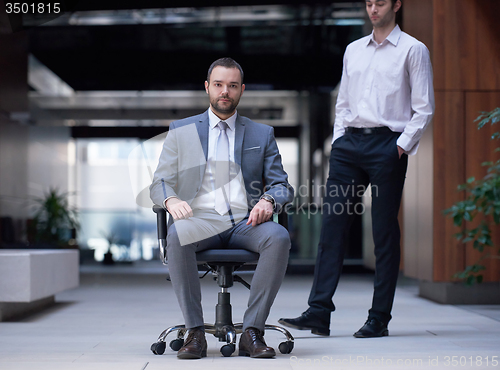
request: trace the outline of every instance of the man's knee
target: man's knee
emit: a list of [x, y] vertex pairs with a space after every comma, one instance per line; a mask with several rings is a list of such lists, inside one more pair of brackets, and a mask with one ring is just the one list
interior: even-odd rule
[[275, 225], [278, 227], [273, 228], [268, 237], [269, 244], [275, 248], [278, 248], [283, 249], [287, 251], [289, 250], [291, 246], [291, 242], [289, 233], [287, 229], [280, 225]]

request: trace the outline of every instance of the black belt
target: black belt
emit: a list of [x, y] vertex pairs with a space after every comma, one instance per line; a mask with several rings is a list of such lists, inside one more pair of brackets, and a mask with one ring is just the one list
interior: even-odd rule
[[382, 134], [395, 133], [387, 127], [383, 126], [385, 127], [362, 128], [348, 127], [345, 128], [345, 133], [356, 134]]

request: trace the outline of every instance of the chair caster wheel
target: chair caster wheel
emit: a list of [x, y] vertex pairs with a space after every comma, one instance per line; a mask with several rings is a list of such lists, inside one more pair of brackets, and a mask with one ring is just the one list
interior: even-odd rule
[[221, 354], [225, 357], [229, 357], [234, 353], [235, 349], [235, 345], [233, 344], [227, 344], [223, 346], [220, 349]]
[[161, 355], [165, 352], [166, 344], [165, 342], [156, 342], [151, 345], [151, 351], [156, 355]]
[[184, 340], [180, 338], [179, 338], [172, 340], [170, 343], [170, 348], [174, 351], [179, 351], [184, 344]]
[[279, 344], [279, 351], [283, 354], [287, 354], [291, 353], [294, 347], [294, 342], [288, 341], [287, 342], [283, 342]]

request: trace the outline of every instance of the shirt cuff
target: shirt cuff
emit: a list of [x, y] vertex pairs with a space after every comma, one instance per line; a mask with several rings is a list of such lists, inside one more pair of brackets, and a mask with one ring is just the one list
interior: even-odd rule
[[176, 196], [170, 196], [166, 198], [163, 202], [163, 206], [166, 211], [167, 209], [166, 203], [169, 199], [174, 198], [179, 198]]
[[397, 141], [397, 145], [402, 148], [405, 152], [408, 152], [413, 148], [414, 144], [412, 144], [411, 140], [408, 136], [403, 133], [399, 136], [399, 137]]

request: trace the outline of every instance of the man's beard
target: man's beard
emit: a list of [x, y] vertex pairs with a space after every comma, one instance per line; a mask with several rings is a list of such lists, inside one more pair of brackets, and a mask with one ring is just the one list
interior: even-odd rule
[[374, 28], [375, 27], [384, 27], [389, 24], [392, 18], [391, 18], [389, 13], [387, 14], [386, 14], [384, 18], [379, 18], [379, 20], [374, 22], [375, 21], [371, 21]]
[[[227, 97], [223, 97], [221, 98], [216, 98], [211, 101], [212, 108], [217, 112], [219, 113], [226, 114], [233, 112], [236, 108], [239, 102], [239, 98], [237, 102]], [[230, 101], [230, 104], [225, 107], [221, 106], [219, 103], [219, 99], [226, 99]]]

